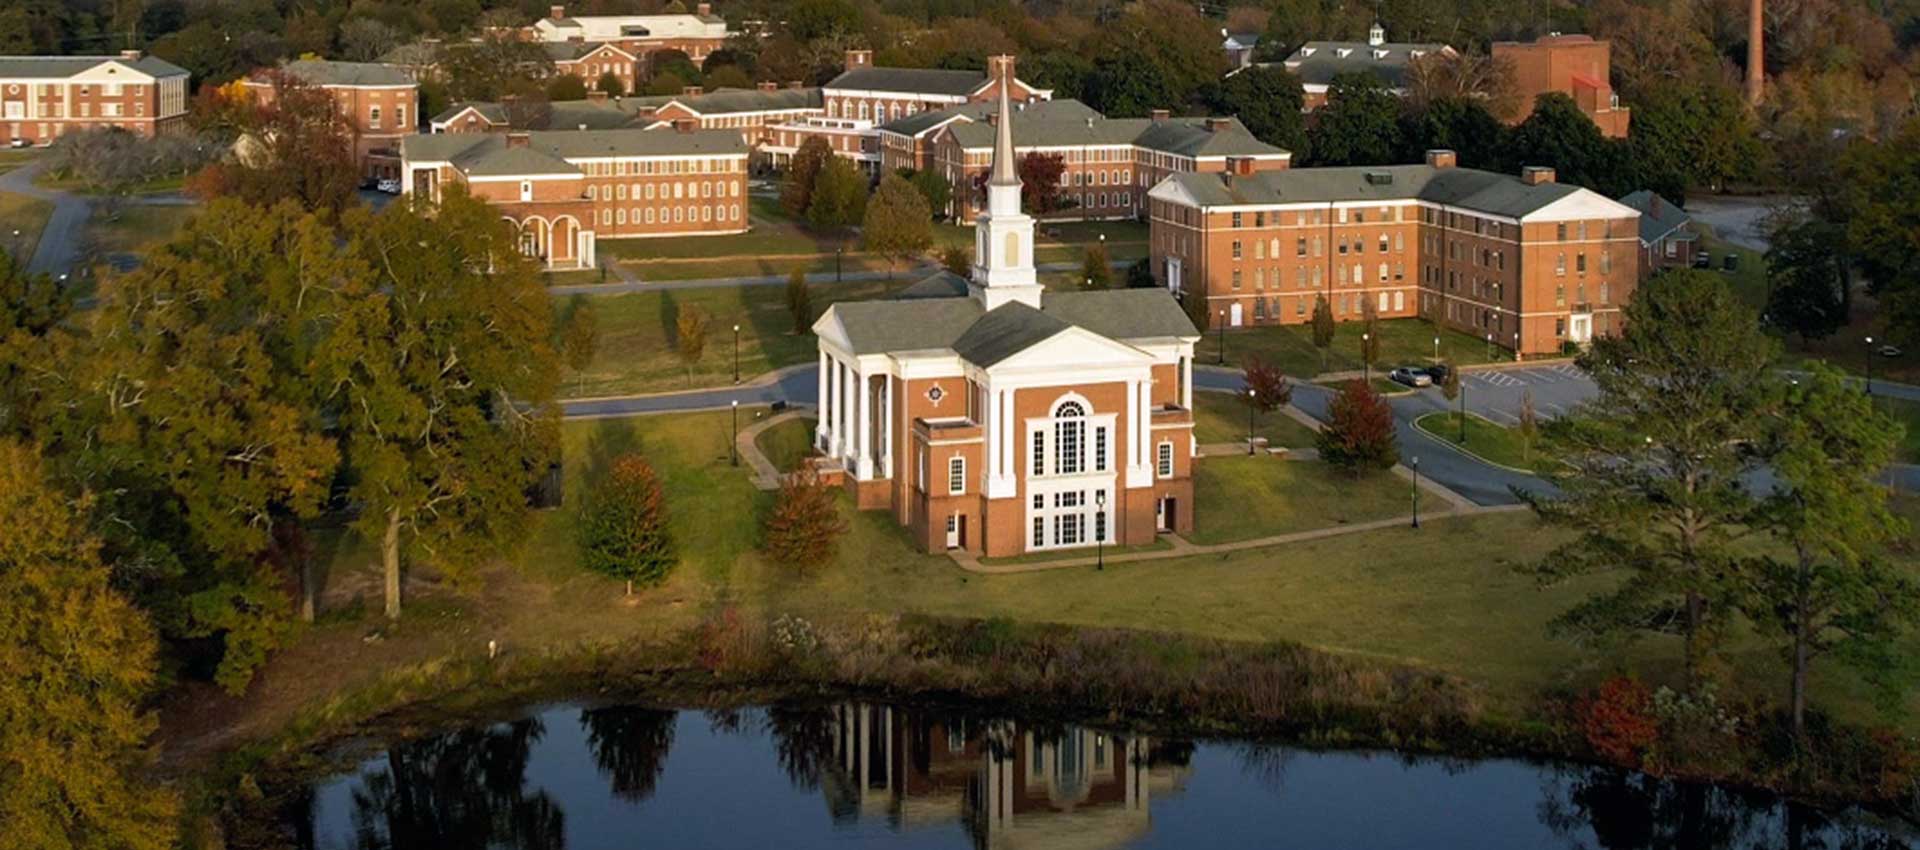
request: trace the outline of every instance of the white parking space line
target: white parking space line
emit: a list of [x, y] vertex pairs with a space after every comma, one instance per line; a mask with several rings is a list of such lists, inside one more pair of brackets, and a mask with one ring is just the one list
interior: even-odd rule
[[1519, 422], [1518, 417], [1501, 409], [1489, 409], [1485, 411], [1486, 417], [1493, 420], [1503, 422], [1510, 425], [1517, 426]]
[[1552, 367], [1553, 371], [1558, 372], [1571, 378], [1579, 378], [1585, 376], [1579, 368], [1570, 364], [1562, 364]]

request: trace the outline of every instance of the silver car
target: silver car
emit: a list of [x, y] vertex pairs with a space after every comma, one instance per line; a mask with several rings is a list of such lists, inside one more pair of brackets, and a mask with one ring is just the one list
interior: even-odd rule
[[1393, 370], [1389, 373], [1389, 377], [1392, 381], [1416, 388], [1428, 387], [1432, 385], [1432, 379], [1425, 371], [1407, 367], [1401, 367]]

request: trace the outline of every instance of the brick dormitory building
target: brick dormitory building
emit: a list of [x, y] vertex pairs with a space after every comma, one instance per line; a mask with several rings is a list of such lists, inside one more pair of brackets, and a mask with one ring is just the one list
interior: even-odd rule
[[1326, 297], [1339, 321], [1361, 319], [1370, 304], [1381, 318], [1420, 316], [1524, 355], [1550, 354], [1617, 329], [1639, 276], [1639, 214], [1633, 209], [1584, 188], [1556, 183], [1552, 169], [1530, 167], [1518, 176], [1458, 167], [1452, 151], [1431, 151], [1425, 164], [1259, 171], [1235, 161], [1225, 172], [1174, 174], [1149, 191], [1151, 263], [1156, 279], [1183, 298], [1206, 298], [1212, 324], [1230, 326], [1309, 323], [1318, 297]]
[[[353, 149], [366, 178], [399, 178], [401, 168], [399, 141], [416, 130], [421, 117], [418, 113], [418, 83], [400, 68], [383, 64], [312, 59], [301, 59], [282, 64], [279, 73], [329, 93], [351, 128]], [[269, 102], [277, 92], [274, 74], [262, 70], [248, 77], [246, 88], [263, 102]]]
[[746, 186], [748, 148], [736, 132], [682, 127], [653, 130], [582, 130], [414, 135], [402, 140], [402, 193], [438, 199], [442, 187], [451, 182], [464, 183], [473, 195], [494, 205], [517, 230], [520, 250], [550, 269], [592, 268], [596, 262], [596, 244], [602, 239], [738, 234], [748, 229]]
[[114, 56], [0, 56], [0, 116], [5, 134], [0, 143], [47, 144], [64, 133], [81, 130], [114, 127], [150, 137], [184, 127], [188, 108], [188, 72], [168, 62], [133, 50]]

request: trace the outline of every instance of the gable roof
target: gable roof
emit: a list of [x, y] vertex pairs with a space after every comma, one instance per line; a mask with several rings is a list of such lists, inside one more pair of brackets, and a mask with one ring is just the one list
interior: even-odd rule
[[[1017, 120], [1013, 124], [1014, 145], [1023, 148], [1101, 145], [1107, 146], [1132, 145], [1157, 151], [1192, 157], [1255, 156], [1284, 156], [1289, 152], [1257, 140], [1236, 118], [1223, 119], [1228, 123], [1216, 130], [1208, 130], [1206, 118], [1132, 119], [1113, 119], [1101, 117], [1057, 118], [1041, 113], [1036, 120]], [[971, 151], [993, 147], [995, 130], [991, 124], [981, 121], [951, 126], [949, 130], [958, 144]]]
[[1343, 73], [1364, 72], [1374, 75], [1390, 88], [1398, 88], [1404, 85], [1407, 65], [1418, 56], [1452, 50], [1449, 46], [1437, 43], [1384, 43], [1373, 45], [1366, 42], [1312, 41], [1305, 43], [1284, 61], [1284, 66], [1299, 76], [1304, 85], [1329, 85], [1335, 77]]
[[1556, 183], [1529, 185], [1515, 176], [1467, 168], [1418, 165], [1285, 169], [1238, 177], [1220, 173], [1182, 173], [1169, 176], [1160, 186], [1176, 188], [1201, 206], [1216, 206], [1417, 200], [1449, 205], [1517, 220], [1577, 193], [1598, 196], [1578, 186]]
[[800, 110], [820, 107], [823, 103], [820, 88], [785, 88], [769, 91], [754, 89], [720, 89], [700, 95], [672, 97], [660, 106], [678, 104], [699, 115], [716, 115], [754, 112]]
[[951, 348], [964, 360], [984, 368], [990, 367], [1031, 347], [1069, 329], [1073, 325], [1056, 316], [1018, 301], [1010, 301], [986, 313], [973, 323], [951, 344]]
[[847, 70], [826, 84], [825, 89], [897, 92], [957, 96], [971, 94], [986, 85], [988, 77], [982, 71], [914, 68], [889, 68], [868, 66]]
[[1653, 191], [1642, 188], [1619, 199], [1621, 203], [1640, 212], [1639, 229], [1639, 239], [1644, 244], [1649, 244], [1669, 235], [1691, 223], [1691, 217], [1684, 210]]
[[298, 59], [281, 65], [285, 72], [311, 85], [324, 86], [413, 86], [417, 83], [399, 68], [379, 63], [347, 62], [319, 59]]
[[535, 22], [534, 30], [547, 40], [561, 40], [580, 37], [597, 41], [637, 38], [723, 38], [729, 36], [724, 19], [713, 15], [702, 16], [693, 14], [578, 16], [558, 18], [543, 18]]
[[408, 162], [448, 162], [470, 176], [544, 175], [581, 173], [573, 161], [598, 158], [700, 155], [745, 155], [749, 149], [737, 130], [580, 131], [531, 131], [524, 146], [510, 146], [508, 133], [450, 133], [406, 136], [401, 139], [402, 157]]
[[543, 42], [540, 46], [551, 60], [557, 62], [572, 62], [583, 58], [603, 48], [610, 48], [631, 60], [636, 58], [629, 52], [612, 43], [603, 41], [566, 41], [562, 42]]
[[188, 75], [188, 71], [157, 57], [144, 55], [137, 59], [129, 59], [118, 56], [0, 56], [0, 78], [61, 79], [74, 76], [105, 64], [113, 63], [128, 67], [157, 78]]
[[[946, 109], [921, 111], [880, 125], [879, 130], [910, 136], [916, 136], [955, 120], [984, 121], [999, 110], [997, 102], [981, 102], [957, 105]], [[1064, 98], [1055, 100], [1033, 101], [1016, 106], [1016, 113], [1023, 121], [1044, 120], [1084, 120], [1088, 118], [1105, 119], [1102, 115], [1091, 107], [1075, 99]]]
[[968, 279], [943, 270], [910, 286], [890, 299], [834, 303], [830, 308], [855, 355], [946, 349], [972, 364], [987, 368], [1073, 327], [1119, 342], [1192, 337], [1199, 335], [1171, 294], [1159, 288], [1043, 293], [1039, 310], [1016, 300], [986, 312], [971, 294]]
[[[553, 130], [609, 130], [636, 126], [642, 119], [642, 112], [651, 107], [644, 98], [611, 98], [600, 100], [590, 98], [586, 100], [549, 102], [547, 128]], [[431, 123], [438, 125], [451, 122], [466, 110], [471, 109], [490, 123], [503, 126], [511, 123], [505, 105], [495, 102], [461, 102], [432, 117]]]

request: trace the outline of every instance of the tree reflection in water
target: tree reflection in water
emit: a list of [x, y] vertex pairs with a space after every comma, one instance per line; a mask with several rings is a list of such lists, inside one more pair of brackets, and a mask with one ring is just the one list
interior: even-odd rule
[[587, 744], [601, 773], [609, 779], [614, 795], [631, 802], [644, 801], [652, 795], [663, 772], [673, 742], [677, 712], [634, 706], [618, 706], [583, 710], [580, 715], [580, 722], [587, 735]]
[[511, 848], [515, 850], [562, 850], [565, 845], [564, 817], [558, 805], [544, 792], [526, 793], [525, 773], [531, 749], [544, 734], [544, 726], [538, 718], [460, 731], [396, 746], [388, 752], [384, 769], [364, 775], [352, 796], [353, 845], [360, 850], [414, 850], [418, 848]]
[[1568, 847], [1580, 850], [1691, 850], [1695, 848], [1738, 848], [1742, 850], [1902, 850], [1910, 846], [1891, 835], [1865, 825], [1837, 820], [1799, 804], [1781, 803], [1768, 796], [1709, 785], [1675, 782], [1637, 773], [1597, 768], [1564, 768], [1543, 780], [1539, 817]]

